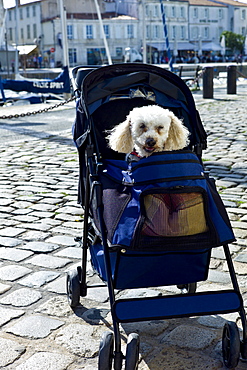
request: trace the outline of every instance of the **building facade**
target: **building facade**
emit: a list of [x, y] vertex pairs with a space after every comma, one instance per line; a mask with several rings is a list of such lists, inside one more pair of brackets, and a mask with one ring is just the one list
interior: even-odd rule
[[[8, 9], [6, 23], [9, 44], [17, 44], [22, 56], [22, 64], [26, 63], [26, 67], [34, 65], [35, 58], [40, 58], [42, 66], [61, 66], [63, 62], [63, 46], [65, 42], [68, 46], [69, 62], [70, 66], [107, 63], [106, 51], [100, 24], [96, 9], [94, 0], [63, 0], [66, 12], [67, 26], [66, 40], [62, 40], [62, 33], [59, 0], [40, 0], [16, 7]], [[179, 59], [186, 59], [190, 56], [201, 55], [207, 53], [221, 53], [220, 36], [223, 31], [230, 31], [246, 36], [247, 14], [247, 4], [232, 0], [168, 0], [163, 2], [170, 50], [173, 55]], [[140, 52], [146, 49], [147, 57], [147, 62], [159, 63], [167, 58], [167, 49], [160, 0], [98, 0], [104, 31], [111, 56], [114, 62], [120, 62], [124, 60], [124, 54], [127, 47]], [[15, 33], [17, 27], [19, 32]]]

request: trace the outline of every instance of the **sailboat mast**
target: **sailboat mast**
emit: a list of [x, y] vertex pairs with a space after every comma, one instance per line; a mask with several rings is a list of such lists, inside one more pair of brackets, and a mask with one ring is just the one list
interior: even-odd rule
[[104, 46], [105, 46], [108, 62], [109, 65], [112, 64], [112, 60], [109, 49], [105, 34], [103, 24], [101, 15], [99, 5], [97, 0], [93, 0], [95, 1], [95, 5], [99, 21], [100, 25], [101, 32], [103, 36]]
[[146, 38], [146, 20], [145, 15], [146, 17], [145, 11], [146, 13], [145, 4], [145, 0], [142, 0], [142, 15], [143, 17], [142, 22], [143, 44], [143, 63], [146, 63], [147, 61], [147, 55]]
[[67, 33], [66, 16], [66, 11], [64, 7], [63, 0], [59, 0], [60, 6], [60, 15], [61, 21], [62, 35], [62, 39], [63, 57], [63, 66], [68, 66], [69, 69], [68, 49]]
[[15, 75], [18, 75], [19, 73], [19, 54], [18, 50], [19, 38], [18, 34], [19, 28], [19, 10], [18, 6], [19, 0], [16, 0], [16, 6], [15, 10], [16, 16], [16, 20], [15, 37], [16, 43], [15, 60]]

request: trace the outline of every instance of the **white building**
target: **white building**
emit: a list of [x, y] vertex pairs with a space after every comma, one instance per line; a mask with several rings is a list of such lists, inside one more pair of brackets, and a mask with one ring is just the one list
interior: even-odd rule
[[[41, 19], [41, 1], [35, 1], [37, 2], [32, 2], [25, 5], [19, 5], [13, 8], [8, 8], [6, 16], [6, 24], [7, 32], [8, 44], [12, 45], [18, 49], [20, 58], [21, 66], [24, 68], [28, 67], [34, 62], [33, 58], [36, 58], [38, 64], [38, 57], [42, 52], [44, 47], [43, 38]], [[28, 57], [31, 53], [33, 57]]]
[[[246, 35], [247, 15], [247, 4], [232, 0], [168, 0], [163, 2], [165, 11], [166, 24], [170, 48], [174, 56], [185, 56], [195, 53], [199, 54], [205, 51], [219, 52], [220, 36], [223, 31], [228, 30], [238, 34]], [[123, 61], [125, 47], [132, 47], [141, 52], [146, 45], [148, 62], [159, 62], [166, 53], [167, 49], [161, 11], [160, 0], [107, 0], [98, 0], [103, 21], [103, 25], [110, 53], [114, 61]], [[8, 32], [8, 43], [13, 44], [17, 43], [25, 54], [26, 63], [32, 63], [32, 58], [42, 54], [42, 65], [49, 66], [53, 65], [60, 66], [63, 62], [63, 47], [59, 0], [42, 0], [18, 6], [18, 22], [16, 22], [16, 7], [8, 10], [7, 24]], [[67, 39], [70, 66], [102, 63], [107, 62], [105, 48], [95, 5], [94, 0], [64, 0], [67, 19]], [[15, 31], [17, 26], [19, 30], [17, 41]], [[27, 52], [27, 44], [32, 49], [31, 53]]]

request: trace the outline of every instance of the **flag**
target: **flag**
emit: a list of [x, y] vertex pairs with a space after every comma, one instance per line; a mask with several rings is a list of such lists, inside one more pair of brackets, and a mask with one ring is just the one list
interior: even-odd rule
[[245, 38], [244, 49], [244, 53], [247, 54], [247, 35]]
[[225, 44], [225, 35], [222, 35], [221, 39], [220, 44], [222, 48], [222, 54], [225, 55], [225, 47], [226, 49]]

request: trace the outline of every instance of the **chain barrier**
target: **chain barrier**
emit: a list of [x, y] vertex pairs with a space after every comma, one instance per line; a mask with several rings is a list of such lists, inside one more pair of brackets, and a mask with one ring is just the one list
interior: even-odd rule
[[40, 109], [36, 111], [26, 112], [28, 113], [13, 114], [0, 116], [0, 119], [8, 119], [17, 118], [34, 115], [39, 114], [50, 111], [51, 110], [64, 105], [76, 99], [76, 97], [74, 96], [69, 99], [56, 104], [52, 106], [47, 107], [43, 109]]
[[196, 76], [197, 77], [192, 80], [193, 81], [188, 81], [188, 85], [191, 86], [195, 85], [193, 84], [198, 84], [199, 80], [200, 79], [201, 79], [205, 72], [206, 71], [204, 67], [201, 72]]

